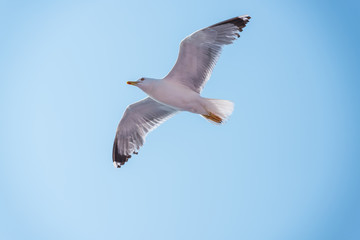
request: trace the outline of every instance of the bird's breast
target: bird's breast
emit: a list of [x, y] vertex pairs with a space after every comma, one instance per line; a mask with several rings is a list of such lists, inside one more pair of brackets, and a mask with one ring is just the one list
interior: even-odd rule
[[197, 112], [196, 106], [200, 99], [201, 98], [199, 94], [186, 87], [181, 85], [177, 83], [163, 81], [155, 87], [147, 94], [155, 100], [166, 105], [170, 106], [179, 110], [183, 110], [193, 112]]

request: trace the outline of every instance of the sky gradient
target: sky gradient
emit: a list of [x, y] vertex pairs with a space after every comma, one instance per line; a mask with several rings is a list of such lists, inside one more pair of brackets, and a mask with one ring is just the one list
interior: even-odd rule
[[[360, 239], [360, 128], [360, 67], [360, 29], [358, 25], [360, 6], [356, 1], [195, 1], [104, 1], [0, 1], [0, 239], [203, 239], [298, 240], [302, 239], [353, 240]], [[143, 149], [120, 169], [113, 168], [111, 156], [116, 127], [127, 105], [144, 98], [145, 94], [125, 82], [143, 77], [161, 78], [166, 75], [176, 61], [180, 41], [194, 31], [235, 16], [248, 14], [253, 18], [233, 45], [226, 46], [202, 95], [206, 97], [232, 100], [235, 104], [235, 112], [224, 126], [214, 126], [195, 114], [180, 113], [149, 134]]]

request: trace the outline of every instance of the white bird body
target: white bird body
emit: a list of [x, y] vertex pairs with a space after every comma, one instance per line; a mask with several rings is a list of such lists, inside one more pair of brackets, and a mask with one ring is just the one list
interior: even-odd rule
[[176, 63], [167, 76], [162, 79], [141, 78], [137, 81], [129, 81], [128, 84], [135, 85], [147, 93], [149, 97], [128, 106], [119, 124], [117, 129], [113, 147], [113, 160], [114, 166], [119, 168], [130, 158], [132, 154], [137, 154], [138, 149], [144, 144], [146, 134], [153, 130], [165, 121], [180, 111], [186, 111], [199, 114], [211, 123], [220, 124], [224, 123], [229, 117], [233, 110], [233, 103], [226, 100], [204, 98], [200, 96], [201, 91], [210, 77], [213, 69], [220, 55], [223, 46], [231, 44], [238, 37], [240, 37], [240, 33], [249, 21], [250, 17], [248, 15], [244, 15], [221, 22], [200, 30], [193, 33], [181, 41], [179, 55]]
[[166, 105], [175, 109], [179, 111], [187, 111], [198, 114], [207, 114], [205, 107], [205, 99], [200, 96], [200, 94], [194, 91], [188, 87], [182, 84], [177, 81], [172, 81], [169, 79], [151, 79], [145, 78], [143, 84], [138, 84], [137, 86], [150, 96], [154, 100], [158, 102]]

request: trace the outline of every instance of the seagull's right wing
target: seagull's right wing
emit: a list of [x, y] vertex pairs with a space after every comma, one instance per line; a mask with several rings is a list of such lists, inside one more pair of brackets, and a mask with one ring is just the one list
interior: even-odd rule
[[149, 131], [153, 130], [176, 113], [177, 110], [157, 102], [149, 97], [128, 106], [119, 124], [117, 129], [113, 147], [113, 162], [115, 167], [119, 168], [130, 158], [133, 153], [137, 154], [137, 150], [143, 145], [146, 136]]
[[205, 84], [209, 78], [220, 54], [223, 46], [230, 44], [238, 37], [240, 37], [240, 33], [249, 21], [250, 16], [244, 15], [221, 22], [195, 32], [190, 35], [183, 40], [180, 45], [180, 49], [177, 61], [173, 68], [163, 80], [177, 81], [195, 91], [200, 93]]

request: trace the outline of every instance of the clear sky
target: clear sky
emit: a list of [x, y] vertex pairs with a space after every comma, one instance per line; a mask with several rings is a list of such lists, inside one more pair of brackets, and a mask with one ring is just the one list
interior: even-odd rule
[[[0, 239], [140, 239], [235, 239], [268, 240], [327, 239], [360, 240], [360, 133], [359, 129], [360, 115], [360, 52], [359, 3], [355, 1], [238, 1], [110, 1], [3, 1], [0, 7]], [[245, 14], [251, 15], [252, 19], [235, 44], [226, 47], [202, 96], [232, 100], [236, 108], [228, 123], [222, 126], [212, 125], [200, 117], [189, 113], [180, 113], [148, 135], [146, 145], [123, 168], [115, 169], [112, 164], [112, 146], [116, 128], [126, 106], [145, 97], [144, 93], [125, 82], [143, 77], [162, 78], [171, 69], [177, 57], [179, 41], [194, 31], [232, 17]]]

